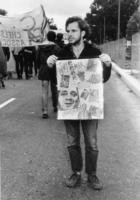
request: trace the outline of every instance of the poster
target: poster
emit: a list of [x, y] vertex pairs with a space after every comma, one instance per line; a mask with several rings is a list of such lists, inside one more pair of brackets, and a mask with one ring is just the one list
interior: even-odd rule
[[57, 78], [58, 100], [58, 114], [57, 118], [65, 120], [70, 119], [76, 120], [97, 119], [103, 119], [104, 115], [103, 108], [103, 85], [102, 81], [103, 77], [102, 73], [103, 74], [102, 64], [99, 58], [96, 58], [92, 59], [87, 59], [65, 60], [61, 60], [57, 61], [56, 65], [57, 71]]

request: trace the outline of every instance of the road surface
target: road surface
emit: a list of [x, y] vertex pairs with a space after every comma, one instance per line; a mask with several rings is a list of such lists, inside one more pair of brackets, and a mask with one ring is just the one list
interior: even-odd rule
[[[105, 119], [99, 122], [98, 135], [99, 154], [98, 169], [98, 175], [104, 184], [104, 188], [101, 192], [94, 191], [86, 186], [86, 176], [83, 168], [83, 183], [81, 187], [76, 189], [65, 188], [64, 181], [71, 171], [69, 165], [69, 159], [66, 146], [66, 138], [65, 129], [62, 121], [57, 121], [50, 100], [49, 113], [50, 118], [46, 120], [41, 118], [41, 86], [40, 81], [36, 79], [28, 80], [8, 80], [6, 84], [6, 89], [0, 89], [0, 135], [1, 157], [1, 174], [2, 200], [94, 200], [140, 200], [140, 101], [120, 79], [115, 73], [112, 73], [112, 77], [105, 85], [104, 94], [105, 92]], [[4, 105], [5, 101], [8, 104]], [[83, 144], [83, 136], [82, 141]]]

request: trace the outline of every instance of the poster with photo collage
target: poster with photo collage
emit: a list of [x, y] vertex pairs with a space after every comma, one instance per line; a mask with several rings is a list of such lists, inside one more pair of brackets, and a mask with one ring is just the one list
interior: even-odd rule
[[78, 120], [99, 119], [103, 119], [104, 115], [104, 109], [103, 102], [104, 104], [103, 91], [103, 69], [102, 64], [99, 58], [95, 58], [91, 59], [86, 59], [64, 60], [58, 60], [56, 64], [57, 74], [57, 78], [58, 100], [58, 112], [57, 119], [64, 120]]

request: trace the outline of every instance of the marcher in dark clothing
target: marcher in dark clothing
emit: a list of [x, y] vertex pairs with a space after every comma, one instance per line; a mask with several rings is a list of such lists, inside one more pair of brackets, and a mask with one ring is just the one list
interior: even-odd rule
[[32, 46], [23, 48], [23, 52], [24, 64], [25, 75], [27, 80], [33, 76], [33, 67], [34, 53], [34, 47], [30, 47]]
[[[98, 153], [97, 138], [97, 134], [98, 120], [64, 120], [64, 122], [68, 138], [68, 150], [70, 158], [71, 163], [71, 167], [73, 172], [66, 182], [66, 187], [75, 187], [81, 184], [81, 173], [83, 165], [82, 153], [80, 143], [80, 123], [81, 125], [84, 136], [85, 146], [85, 170], [87, 174], [88, 178], [88, 182], [89, 186], [96, 190], [101, 190], [103, 187], [100, 181], [97, 176], [97, 165]], [[66, 29], [68, 36], [69, 44], [64, 47], [59, 53], [58, 55], [53, 55], [48, 58], [47, 61], [48, 66], [51, 67], [56, 63], [57, 59], [65, 60], [74, 59], [100, 58], [103, 63], [103, 81], [105, 82], [109, 79], [111, 72], [111, 60], [109, 56], [105, 54], [101, 54], [100, 50], [87, 43], [83, 41], [87, 37], [89, 28], [85, 21], [78, 17], [70, 17], [66, 22]]]
[[47, 65], [46, 61], [49, 56], [53, 54], [57, 54], [60, 50], [60, 48], [55, 44], [55, 40], [56, 36], [55, 32], [51, 31], [49, 31], [47, 35], [48, 41], [50, 42], [49, 44], [40, 46], [38, 50], [38, 57], [37, 62], [39, 65], [39, 73], [38, 77], [42, 82], [42, 117], [44, 118], [48, 118], [48, 103], [49, 85], [49, 81], [51, 84], [52, 101], [53, 105], [54, 111], [55, 113], [57, 110], [57, 96], [56, 79], [56, 69], [54, 65], [54, 67], [50, 69]]
[[15, 59], [15, 63], [17, 76], [18, 79], [22, 79], [23, 71], [24, 67], [23, 62], [23, 48], [19, 47], [14, 47], [12, 51], [14, 59]]
[[1, 45], [1, 42], [0, 44], [0, 87], [5, 88], [4, 79], [6, 77], [7, 73], [7, 65], [6, 58], [4, 54], [3, 49]]
[[63, 34], [61, 33], [57, 33], [56, 43], [57, 43], [60, 48], [63, 48], [64, 46]]
[[35, 46], [33, 50], [33, 63], [34, 71], [34, 75], [37, 76], [38, 72], [38, 65], [37, 61], [38, 53], [38, 46]]
[[9, 47], [2, 47], [4, 54], [6, 58], [7, 63], [8, 62], [10, 58], [10, 51]]

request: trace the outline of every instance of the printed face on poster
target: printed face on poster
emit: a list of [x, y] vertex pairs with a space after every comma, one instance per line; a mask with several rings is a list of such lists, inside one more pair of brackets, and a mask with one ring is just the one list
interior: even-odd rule
[[65, 60], [61, 60], [57, 61], [56, 65], [57, 71], [57, 77], [58, 99], [58, 114], [57, 118], [65, 120], [70, 119], [75, 120], [98, 119], [103, 119], [104, 115], [103, 108], [103, 80], [102, 82], [103, 76], [103, 71], [102, 64], [99, 58], [96, 58], [92, 59], [87, 59]]

